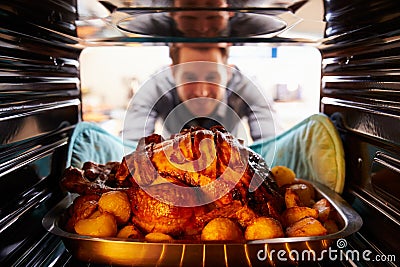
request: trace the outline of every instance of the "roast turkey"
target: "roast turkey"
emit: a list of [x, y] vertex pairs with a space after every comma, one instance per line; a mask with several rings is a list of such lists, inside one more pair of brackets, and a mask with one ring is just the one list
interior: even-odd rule
[[225, 217], [234, 219], [244, 227], [253, 219], [260, 216], [278, 217], [284, 205], [283, 199], [265, 161], [256, 153], [242, 145], [240, 141], [235, 138], [221, 127], [214, 127], [209, 130], [201, 128], [192, 128], [181, 132], [165, 140], [159, 135], [155, 134], [142, 138], [134, 152], [125, 156], [120, 163], [110, 163], [103, 165], [89, 162], [85, 163], [82, 169], [70, 167], [65, 171], [62, 184], [68, 191], [80, 194], [100, 194], [112, 190], [122, 190], [127, 193], [131, 204], [132, 215], [131, 222], [145, 232], [161, 232], [172, 236], [189, 238], [198, 235], [206, 223], [216, 217]]

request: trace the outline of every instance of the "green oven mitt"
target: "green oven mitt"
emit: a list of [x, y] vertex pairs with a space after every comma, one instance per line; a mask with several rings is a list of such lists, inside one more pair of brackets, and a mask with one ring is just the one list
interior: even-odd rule
[[135, 149], [136, 143], [127, 144], [127, 142], [123, 142], [122, 139], [108, 132], [96, 124], [88, 122], [79, 122], [76, 126], [70, 138], [67, 159], [67, 166], [72, 166], [81, 168], [85, 162], [90, 161], [95, 162], [100, 164], [104, 164], [110, 161], [122, 161], [123, 156], [127, 153], [131, 152]]
[[272, 139], [258, 141], [249, 146], [250, 148], [261, 155], [271, 167], [281, 165], [291, 168], [295, 172], [297, 177], [302, 179], [320, 182], [340, 194], [344, 188], [345, 168], [344, 152], [341, 140], [336, 128], [328, 117], [323, 114], [315, 114], [299, 123], [289, 130]]

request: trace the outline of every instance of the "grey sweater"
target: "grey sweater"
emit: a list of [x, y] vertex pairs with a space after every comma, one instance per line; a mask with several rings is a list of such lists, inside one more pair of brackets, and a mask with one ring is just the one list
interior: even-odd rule
[[172, 134], [180, 132], [183, 128], [187, 128], [191, 126], [200, 126], [208, 129], [215, 125], [221, 125], [234, 135], [236, 135], [240, 127], [246, 127], [241, 123], [243, 118], [247, 118], [248, 127], [251, 137], [254, 141], [260, 139], [270, 138], [275, 136], [274, 112], [267, 98], [262, 92], [259, 87], [255, 84], [246, 76], [241, 73], [237, 68], [233, 68], [232, 76], [227, 85], [226, 93], [223, 101], [218, 106], [214, 112], [206, 118], [193, 116], [188, 109], [183, 105], [178, 96], [171, 70], [168, 66], [167, 68], [157, 73], [144, 83], [132, 99], [130, 103], [125, 117], [123, 133], [124, 140], [138, 141], [142, 137], [150, 135], [154, 132], [156, 121], [159, 120], [162, 124], [162, 134], [164, 138], [168, 138]]

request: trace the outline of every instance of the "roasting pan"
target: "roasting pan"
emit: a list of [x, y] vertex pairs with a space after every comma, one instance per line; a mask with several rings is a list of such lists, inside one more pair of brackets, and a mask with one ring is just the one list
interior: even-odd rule
[[[338, 215], [337, 221], [340, 230], [335, 233], [323, 236], [287, 238], [279, 238], [251, 241], [244, 243], [223, 243], [219, 242], [193, 243], [178, 241], [170, 243], [152, 243], [141, 240], [130, 240], [114, 238], [98, 238], [82, 236], [64, 231], [59, 225], [60, 220], [67, 207], [72, 203], [77, 194], [69, 194], [45, 215], [42, 221], [43, 226], [51, 233], [60, 237], [68, 251], [77, 259], [84, 262], [103, 264], [129, 266], [258, 266], [296, 265], [300, 262], [327, 260], [328, 255], [339, 257], [340, 249], [346, 246], [346, 237], [358, 231], [362, 225], [362, 219], [340, 195], [321, 184], [312, 182], [316, 192], [316, 198], [325, 197], [337, 211]], [[336, 250], [330, 251], [334, 245]]]

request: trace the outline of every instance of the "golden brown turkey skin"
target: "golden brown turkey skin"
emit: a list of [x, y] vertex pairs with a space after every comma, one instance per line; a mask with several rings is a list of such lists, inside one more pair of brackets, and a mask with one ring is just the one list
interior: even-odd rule
[[[183, 195], [179, 190], [175, 190], [173, 184], [169, 183], [153, 185], [145, 191], [139, 187], [135, 188], [133, 187], [127, 191], [132, 207], [133, 214], [132, 219], [133, 224], [137, 226], [146, 233], [155, 232], [169, 234], [172, 236], [191, 236], [199, 233], [204, 226], [202, 221], [197, 219], [206, 213], [206, 206], [195, 206], [196, 198], [196, 194], [188, 194], [187, 190]], [[165, 198], [165, 196], [179, 198], [175, 201], [186, 201], [189, 206], [192, 201], [193, 207], [181, 207], [157, 199], [158, 197]]]
[[[153, 143], [147, 144], [144, 150], [146, 151], [152, 164], [154, 169], [162, 176], [166, 176], [175, 177], [179, 180], [191, 186], [202, 186], [207, 184], [216, 179], [217, 163], [217, 159], [215, 145], [213, 141], [213, 134], [211, 131], [203, 130], [198, 130], [196, 131], [189, 132], [182, 134], [177, 134], [171, 139], [157, 144]], [[138, 183], [143, 182], [142, 178]]]
[[[240, 201], [234, 200], [228, 204], [216, 207], [213, 203], [207, 205], [197, 206], [198, 190], [188, 191], [182, 191], [170, 183], [152, 185], [145, 191], [138, 187], [133, 187], [126, 191], [131, 202], [132, 208], [132, 223], [141, 229], [141, 231], [149, 233], [151, 232], [168, 234], [177, 238], [190, 239], [195, 240], [207, 223], [212, 220], [220, 217], [235, 219], [242, 227], [246, 227], [251, 221], [257, 217], [254, 211], [250, 209], [247, 205], [243, 205]], [[187, 203], [188, 207], [176, 206], [164, 201], [165, 197], [170, 199], [171, 196], [180, 199], [175, 199], [176, 202], [183, 202]]]

